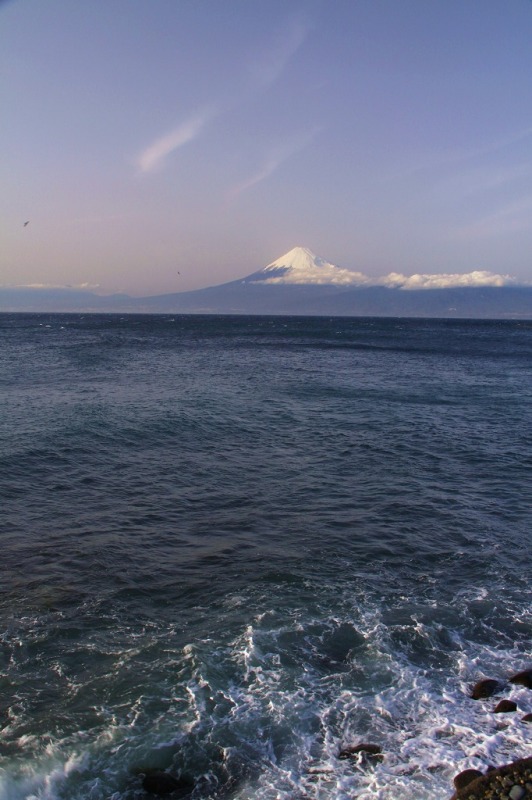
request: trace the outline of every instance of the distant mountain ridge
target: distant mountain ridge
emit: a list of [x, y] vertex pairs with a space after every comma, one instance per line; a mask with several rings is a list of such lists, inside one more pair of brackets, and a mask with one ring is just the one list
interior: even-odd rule
[[0, 311], [43, 312], [90, 312], [217, 314], [318, 315], [327, 316], [368, 316], [532, 319], [532, 286], [504, 285], [507, 277], [484, 272], [475, 272], [468, 275], [418, 275], [407, 277], [393, 272], [376, 282], [361, 273], [342, 268], [314, 254], [308, 248], [296, 247], [265, 267], [237, 280], [203, 289], [137, 298], [122, 294], [102, 296], [90, 291], [75, 289], [0, 288]]

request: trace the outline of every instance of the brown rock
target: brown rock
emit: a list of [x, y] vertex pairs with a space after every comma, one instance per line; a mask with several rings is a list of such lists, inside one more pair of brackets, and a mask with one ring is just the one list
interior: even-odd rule
[[499, 682], [493, 679], [480, 679], [472, 688], [470, 697], [475, 700], [489, 697], [496, 693], [500, 688]]
[[531, 723], [532, 721], [532, 713], [527, 713], [522, 717], [522, 721], [527, 723]]
[[481, 771], [474, 769], [466, 769], [455, 776], [453, 780], [454, 786], [456, 790], [460, 790], [479, 777], [483, 777], [483, 773]]
[[519, 672], [512, 676], [509, 680], [511, 683], [521, 685], [527, 688], [532, 689], [532, 669], [528, 669], [523, 671]]
[[509, 700], [503, 699], [497, 705], [493, 710], [493, 713], [504, 713], [515, 712], [517, 709], [517, 704], [514, 702]]

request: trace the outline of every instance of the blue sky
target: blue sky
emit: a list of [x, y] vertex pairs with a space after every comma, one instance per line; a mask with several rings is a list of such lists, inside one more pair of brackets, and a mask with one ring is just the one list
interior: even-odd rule
[[119, 291], [144, 294], [194, 289], [244, 277], [299, 244], [334, 263], [376, 278], [394, 272], [406, 275], [489, 271], [532, 282], [532, 0], [162, 0], [13, 0], [0, 3], [1, 124], [0, 211], [0, 284], [89, 285], [104, 293]]

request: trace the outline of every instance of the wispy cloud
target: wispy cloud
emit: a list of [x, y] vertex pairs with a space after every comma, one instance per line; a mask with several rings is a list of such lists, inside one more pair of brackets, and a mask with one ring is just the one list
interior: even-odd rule
[[281, 32], [273, 43], [270, 43], [263, 53], [250, 68], [251, 81], [258, 88], [265, 88], [273, 84], [284, 72], [289, 62], [303, 44], [310, 31], [310, 26], [302, 20], [296, 19], [290, 22]]
[[491, 238], [495, 236], [522, 231], [530, 231], [532, 227], [532, 195], [528, 194], [512, 202], [505, 204], [497, 210], [458, 229], [457, 234], [458, 238], [468, 239]]
[[42, 283], [14, 284], [0, 284], [0, 286], [4, 288], [27, 289], [57, 289], [80, 290], [93, 290], [100, 287], [100, 283], [93, 283], [86, 282], [79, 284], [64, 284]]
[[197, 138], [208, 122], [212, 120], [216, 113], [214, 107], [208, 107], [197, 112], [168, 133], [157, 139], [141, 152], [137, 158], [136, 162], [141, 172], [145, 173], [155, 171], [163, 165], [165, 159], [174, 151]]
[[[224, 102], [202, 108], [164, 135], [156, 139], [143, 150], [135, 159], [135, 163], [141, 173], [150, 173], [162, 168], [167, 157], [175, 151], [196, 139], [208, 124], [217, 117], [242, 103], [250, 94], [254, 95], [275, 83], [285, 71], [289, 62], [305, 41], [310, 30], [310, 26], [300, 19], [293, 19], [282, 30], [274, 41], [270, 41], [263, 51], [262, 55], [256, 56], [247, 70], [246, 88], [242, 86], [232, 99], [230, 92]], [[282, 154], [273, 155], [268, 162], [251, 182], [250, 185], [262, 180], [274, 171], [287, 156]]]
[[255, 173], [233, 189], [230, 193], [231, 198], [235, 198], [242, 193], [266, 179], [276, 171], [283, 162], [288, 158], [290, 154], [272, 153], [262, 164]]
[[505, 136], [482, 143], [478, 147], [459, 153], [455, 153], [453, 160], [460, 161], [458, 160], [475, 158], [505, 150], [513, 145], [521, 143], [532, 137], [532, 126], [510, 133]]
[[321, 128], [316, 128], [311, 131], [297, 137], [293, 137], [274, 148], [265, 157], [261, 164], [254, 173], [231, 190], [229, 194], [230, 199], [234, 199], [240, 195], [268, 178], [287, 160], [310, 144]]
[[[421, 156], [417, 155], [414, 162], [387, 175], [382, 179], [386, 181], [402, 179], [409, 176], [421, 173], [440, 173], [446, 176], [453, 175], [453, 170], [459, 170], [460, 176], [466, 168], [474, 170], [474, 165], [484, 160], [487, 169], [493, 165], [493, 158], [497, 156], [506, 157], [512, 155], [512, 148], [523, 144], [532, 137], [532, 127], [526, 127], [495, 139], [487, 140], [472, 146], [434, 152], [429, 152]], [[510, 170], [511, 167], [501, 167]], [[480, 167], [477, 168], [480, 174]]]

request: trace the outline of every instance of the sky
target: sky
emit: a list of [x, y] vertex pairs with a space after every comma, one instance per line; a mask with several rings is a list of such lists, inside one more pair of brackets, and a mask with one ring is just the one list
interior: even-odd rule
[[532, 0], [90, 0], [0, 0], [0, 285], [84, 286], [103, 294], [118, 292], [141, 295], [190, 290], [238, 279], [265, 266], [295, 246], [303, 246], [332, 263], [376, 279], [390, 273], [406, 276], [493, 272], [521, 284], [532, 281]]

